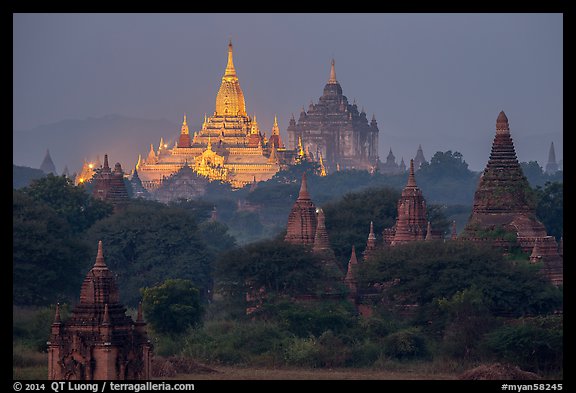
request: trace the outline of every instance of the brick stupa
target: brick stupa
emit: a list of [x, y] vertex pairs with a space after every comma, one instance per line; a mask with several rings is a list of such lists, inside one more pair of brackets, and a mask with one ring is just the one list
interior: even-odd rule
[[542, 258], [532, 258], [533, 262], [538, 260], [543, 262], [543, 274], [549, 278], [554, 284], [559, 285], [563, 283], [563, 261], [558, 251], [558, 246], [553, 236], [548, 236], [545, 227], [535, 216], [535, 202], [530, 185], [518, 162], [510, 131], [508, 119], [502, 110], [496, 120], [496, 134], [493, 141], [490, 157], [485, 169], [482, 174], [475, 194], [473, 208], [470, 218], [459, 239], [478, 241], [488, 241], [497, 246], [502, 246], [508, 248], [512, 246], [520, 246], [522, 250], [529, 255], [534, 251], [536, 241], [538, 241], [537, 252]]
[[406, 185], [397, 204], [398, 212], [396, 223], [394, 227], [385, 230], [384, 243], [388, 243], [392, 246], [413, 241], [424, 240], [426, 236], [428, 224], [426, 217], [426, 203], [421, 190], [416, 184], [414, 172], [414, 160], [411, 158], [408, 180]]
[[74, 309], [69, 320], [61, 322], [59, 306], [57, 306], [48, 346], [48, 380], [137, 380], [150, 379], [152, 348], [145, 329], [146, 324], [143, 320], [141, 306], [139, 306], [137, 319], [134, 323], [131, 317], [126, 315], [126, 308], [120, 303], [118, 288], [113, 273], [108, 269], [103, 257], [102, 243], [100, 240], [95, 264], [88, 273], [81, 287], [80, 302]]
[[316, 234], [317, 222], [316, 206], [311, 199], [307, 189], [307, 185], [306, 174], [304, 173], [302, 177], [302, 181], [299, 195], [293, 206], [288, 218], [287, 231], [285, 238], [285, 241], [293, 244], [312, 245], [314, 244]]
[[108, 163], [108, 155], [105, 153], [104, 162], [102, 168], [97, 169], [93, 177], [94, 186], [93, 191], [93, 197], [112, 203], [115, 208], [120, 208], [125, 206], [129, 199], [126, 187], [124, 183], [124, 173], [121, 167], [120, 163], [116, 163], [113, 172]]

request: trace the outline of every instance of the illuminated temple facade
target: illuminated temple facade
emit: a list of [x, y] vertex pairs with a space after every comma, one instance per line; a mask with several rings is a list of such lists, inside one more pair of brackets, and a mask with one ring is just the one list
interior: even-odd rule
[[185, 114], [179, 137], [173, 148], [170, 148], [161, 141], [157, 150], [152, 144], [145, 159], [139, 158], [137, 168], [142, 185], [151, 192], [161, 187], [165, 179], [175, 176], [180, 169], [187, 165], [197, 174], [211, 180], [218, 180], [229, 183], [236, 189], [255, 182], [268, 180], [281, 169], [284, 164], [289, 164], [293, 154], [285, 149], [281, 139], [276, 116], [268, 139], [260, 129], [255, 115], [251, 117], [247, 114], [245, 100], [233, 62], [233, 49], [231, 41], [228, 46], [228, 61], [216, 99], [215, 111], [211, 117], [205, 116], [201, 129], [191, 135]]

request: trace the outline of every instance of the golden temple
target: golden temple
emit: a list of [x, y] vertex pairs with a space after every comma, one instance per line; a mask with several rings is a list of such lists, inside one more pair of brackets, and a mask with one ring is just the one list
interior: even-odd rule
[[251, 117], [247, 115], [244, 95], [240, 86], [233, 60], [233, 47], [230, 41], [228, 47], [228, 59], [224, 75], [216, 97], [215, 110], [211, 117], [205, 115], [201, 129], [191, 135], [190, 134], [185, 114], [179, 137], [173, 148], [170, 148], [161, 140], [157, 150], [152, 144], [145, 160], [139, 159], [136, 167], [143, 186], [151, 191], [160, 187], [164, 179], [176, 173], [185, 165], [189, 166], [198, 174], [213, 180], [218, 180], [229, 183], [236, 189], [251, 183], [270, 179], [292, 155], [285, 149], [280, 137], [279, 129], [276, 116], [269, 139], [261, 132], [255, 115]]

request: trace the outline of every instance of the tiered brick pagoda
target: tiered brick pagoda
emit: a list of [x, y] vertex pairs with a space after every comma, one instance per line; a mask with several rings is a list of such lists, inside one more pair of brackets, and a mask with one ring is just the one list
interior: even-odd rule
[[152, 349], [152, 345], [148, 339], [145, 328], [146, 324], [143, 320], [141, 307], [139, 307], [137, 320], [134, 322], [131, 317], [125, 314], [126, 308], [120, 303], [119, 294], [114, 275], [108, 268], [103, 257], [102, 243], [100, 240], [95, 264], [88, 273], [81, 287], [80, 302], [74, 309], [69, 320], [62, 322], [59, 307], [57, 306], [48, 346], [48, 380], [129, 380], [150, 379]]
[[392, 246], [408, 242], [420, 240], [425, 240], [427, 232], [428, 223], [426, 217], [426, 203], [421, 190], [416, 184], [414, 172], [414, 160], [411, 159], [408, 180], [406, 185], [402, 192], [401, 197], [398, 202], [398, 214], [394, 227], [385, 229], [384, 234], [384, 244]]
[[123, 207], [127, 203], [129, 199], [125, 184], [124, 183], [124, 173], [121, 167], [120, 163], [116, 163], [113, 172], [109, 166], [107, 153], [104, 159], [104, 163], [102, 167], [96, 170], [92, 178], [94, 183], [93, 194], [96, 198], [112, 203], [117, 208]]
[[336, 77], [334, 60], [332, 60], [329, 79], [317, 104], [311, 103], [307, 113], [303, 107], [297, 123], [293, 116], [287, 129], [288, 137], [288, 147], [297, 151], [300, 138], [308, 158], [318, 162], [321, 155], [328, 173], [341, 169], [363, 169], [373, 171], [378, 165], [378, 135], [379, 131], [375, 117], [369, 123], [363, 109], [359, 112], [356, 103], [349, 104], [347, 97], [343, 95], [342, 88]]
[[496, 120], [496, 134], [493, 141], [490, 157], [486, 167], [481, 176], [474, 198], [473, 210], [467, 224], [459, 238], [474, 241], [488, 241], [495, 245], [507, 248], [518, 244], [526, 254], [533, 253], [536, 241], [538, 241], [537, 253], [544, 265], [542, 271], [554, 284], [559, 285], [563, 283], [563, 261], [558, 251], [558, 245], [553, 236], [548, 236], [545, 227], [535, 216], [535, 203], [529, 183], [522, 171], [517, 159], [513, 142], [511, 137], [508, 119], [502, 110]]
[[307, 189], [307, 185], [306, 174], [304, 173], [302, 177], [302, 181], [299, 195], [293, 206], [288, 218], [287, 231], [285, 238], [285, 241], [294, 244], [313, 245], [316, 237], [317, 219], [316, 207], [311, 199]]

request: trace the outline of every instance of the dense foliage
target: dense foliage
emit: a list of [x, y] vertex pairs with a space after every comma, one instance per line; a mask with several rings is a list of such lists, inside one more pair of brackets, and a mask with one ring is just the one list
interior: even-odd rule
[[201, 323], [203, 308], [198, 290], [190, 280], [178, 279], [168, 279], [159, 285], [142, 289], [142, 306], [147, 321], [151, 326], [155, 332], [172, 335], [177, 335], [183, 332], [190, 327], [193, 327]]
[[[99, 240], [103, 241], [104, 256], [109, 268], [116, 274], [121, 296], [125, 304], [134, 306], [140, 301], [140, 288], [156, 285], [169, 278], [189, 279], [200, 290], [202, 298], [206, 301], [212, 288], [211, 261], [215, 256], [212, 248], [208, 246], [192, 211], [181, 207], [169, 207], [160, 203], [140, 201], [131, 203], [127, 208], [105, 219], [101, 220], [91, 227], [86, 236], [90, 243], [95, 248]], [[222, 247], [230, 246], [223, 237]], [[218, 238], [211, 241], [217, 242]]]

